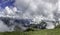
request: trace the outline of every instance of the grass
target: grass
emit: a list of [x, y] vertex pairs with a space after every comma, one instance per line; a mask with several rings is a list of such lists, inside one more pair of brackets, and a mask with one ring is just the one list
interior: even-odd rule
[[2, 33], [1, 31], [0, 35], [60, 35], [60, 29], [58, 27], [57, 29], [45, 30], [47, 29], [41, 30], [31, 31], [25, 32], [21, 32], [17, 31], [13, 32], [4, 32]]

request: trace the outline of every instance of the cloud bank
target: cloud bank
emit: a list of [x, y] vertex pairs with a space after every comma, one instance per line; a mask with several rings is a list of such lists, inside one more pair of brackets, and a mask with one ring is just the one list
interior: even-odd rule
[[[15, 9], [18, 8], [17, 9], [16, 11], [20, 13], [18, 13], [20, 17], [21, 18], [28, 18], [32, 19], [37, 22], [41, 20], [53, 20], [58, 21], [60, 18], [60, 0], [15, 0], [15, 3], [14, 4], [16, 8]], [[10, 28], [8, 28], [1, 20], [0, 22], [1, 22], [0, 25], [0, 31], [7, 31], [8, 30], [9, 32]], [[51, 24], [53, 23], [49, 24], [48, 24], [47, 28], [49, 29], [50, 26], [51, 28]], [[54, 27], [52, 24], [52, 29]], [[11, 12], [16, 13], [14, 11]], [[13, 6], [11, 9], [11, 11], [13, 7], [14, 8]], [[15, 13], [14, 15], [16, 15]], [[4, 11], [5, 11], [5, 10], [4, 9]], [[9, 11], [8, 12], [9, 14]], [[48, 21], [48, 23], [49, 23], [49, 22]], [[13, 26], [13, 28], [14, 28], [14, 27]], [[13, 10], [14, 10], [14, 9], [13, 9]]]
[[55, 16], [58, 16], [58, 11], [59, 13], [58, 9], [58, 5], [59, 7], [58, 3], [59, 5], [58, 0], [16, 0], [15, 5], [21, 12], [22, 10], [23, 17], [32, 18], [37, 17], [35, 16], [40, 16], [43, 15], [41, 16], [51, 19], [55, 19], [56, 21], [58, 17]]

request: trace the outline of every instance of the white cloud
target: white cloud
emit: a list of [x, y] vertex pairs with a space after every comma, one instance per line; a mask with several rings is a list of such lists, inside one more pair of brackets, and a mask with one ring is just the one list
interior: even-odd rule
[[[60, 4], [59, 2], [60, 2], [60, 1], [59, 1], [57, 4], [53, 4], [52, 1], [51, 2], [46, 2], [42, 0], [16, 0], [16, 1], [14, 5], [17, 7], [17, 9], [16, 8], [14, 8], [15, 11], [17, 11], [18, 8], [20, 12], [22, 11], [22, 14], [19, 15], [19, 16], [24, 18], [26, 17], [26, 18], [34, 18], [35, 17], [36, 18], [37, 15], [37, 19], [34, 19], [34, 20], [38, 20], [42, 14], [43, 17], [42, 17], [42, 20], [43, 18], [56, 19], [54, 18], [56, 15], [54, 15], [54, 13], [57, 14], [57, 10], [56, 9], [57, 9], [57, 7], [59, 8], [59, 11], [60, 11], [60, 7], [59, 7], [60, 5], [59, 4]], [[10, 29], [6, 25], [4, 25], [4, 23], [2, 22], [0, 23], [0, 31], [6, 31]], [[6, 8], [7, 13], [12, 13], [13, 11], [7, 7]], [[53, 29], [54, 27], [51, 22], [51, 24]], [[57, 5], [59, 5], [58, 7]], [[47, 1], [47, 0], [46, 1]], [[57, 0], [58, 1], [58, 0]], [[41, 19], [40, 19], [41, 20]], [[50, 25], [50, 24], [49, 24]], [[50, 27], [50, 26], [49, 27]], [[4, 29], [5, 28], [5, 29]]]
[[0, 32], [2, 32], [9, 31], [9, 30], [8, 26], [4, 24], [4, 22], [0, 20]]

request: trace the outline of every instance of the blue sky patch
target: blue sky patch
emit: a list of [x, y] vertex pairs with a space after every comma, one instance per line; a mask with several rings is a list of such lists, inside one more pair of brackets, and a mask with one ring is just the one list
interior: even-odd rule
[[7, 6], [14, 6], [14, 4], [12, 4], [16, 1], [14, 0], [0, 0], [0, 6], [1, 8], [5, 8]]

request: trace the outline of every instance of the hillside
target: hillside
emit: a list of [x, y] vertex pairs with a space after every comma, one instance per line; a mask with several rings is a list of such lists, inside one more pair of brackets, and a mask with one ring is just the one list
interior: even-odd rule
[[56, 28], [58, 29], [46, 30], [47, 29], [41, 30], [34, 31], [22, 32], [16, 32], [18, 31], [12, 32], [8, 32], [0, 33], [0, 35], [60, 35], [60, 29]]

